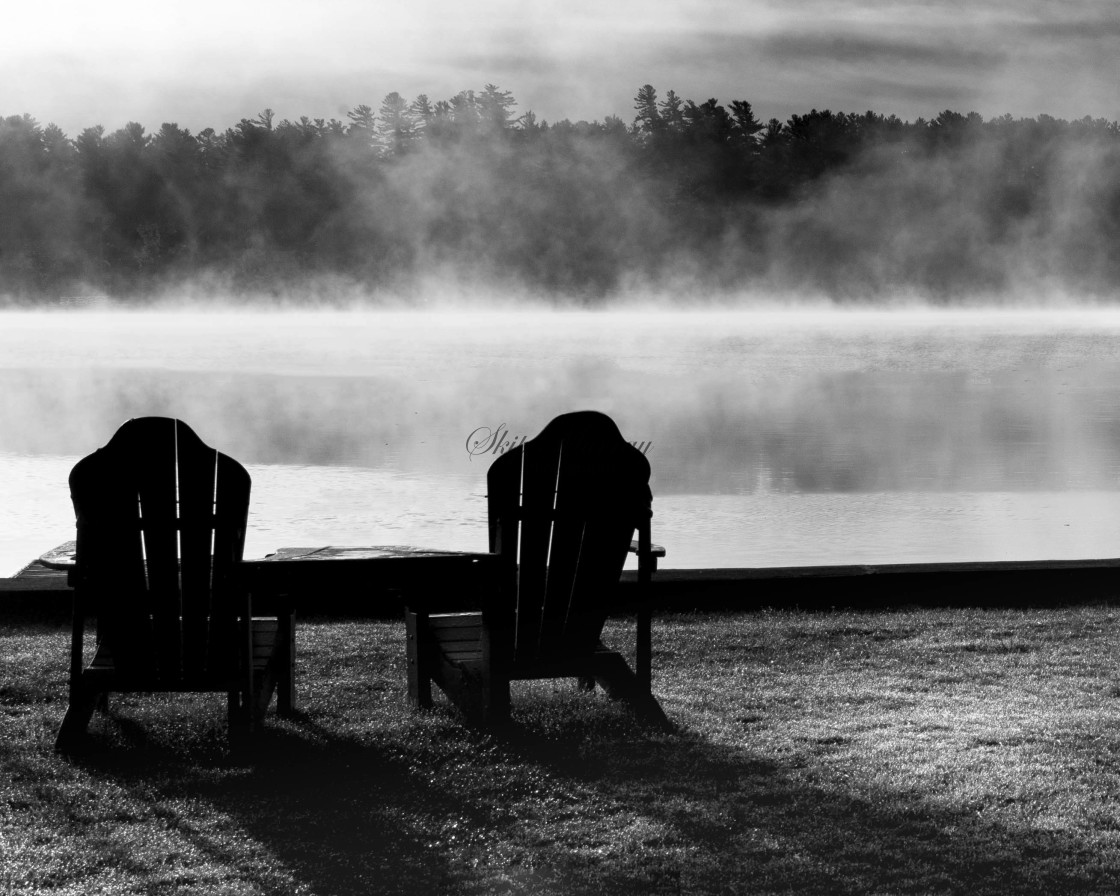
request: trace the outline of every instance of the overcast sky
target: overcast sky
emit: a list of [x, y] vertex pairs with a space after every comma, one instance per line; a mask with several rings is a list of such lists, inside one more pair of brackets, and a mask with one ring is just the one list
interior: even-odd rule
[[29, 113], [42, 123], [55, 122], [72, 136], [95, 123], [112, 130], [136, 120], [152, 131], [168, 120], [197, 131], [210, 126], [220, 131], [271, 107], [279, 118], [340, 118], [360, 103], [377, 107], [388, 92], [441, 99], [491, 83], [514, 93], [520, 113], [532, 109], [542, 119], [601, 119], [610, 113], [632, 121], [634, 96], [641, 84], [652, 83], [662, 98], [670, 88], [686, 99], [749, 100], [763, 120], [820, 109], [931, 118], [944, 109], [994, 115], [1120, 118], [1120, 0], [850, 0], [844, 3], [821, 0], [409, 0], [386, 3], [358, 0], [31, 0], [8, 3], [0, 36], [0, 115]]

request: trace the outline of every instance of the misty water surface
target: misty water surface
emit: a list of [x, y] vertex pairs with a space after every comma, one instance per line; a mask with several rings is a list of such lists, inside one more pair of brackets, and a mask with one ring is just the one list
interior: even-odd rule
[[594, 407], [613, 415], [628, 439], [647, 444], [654, 475], [655, 538], [669, 549], [668, 566], [741, 566], [847, 562], [1117, 556], [1120, 458], [1120, 313], [1094, 311], [845, 312], [814, 310], [764, 312], [277, 313], [97, 312], [0, 315], [0, 472], [7, 496], [0, 517], [0, 573], [8, 573], [73, 533], [65, 478], [74, 460], [105, 443], [122, 420], [145, 413], [180, 416], [211, 444], [243, 461], [255, 477], [248, 553], [296, 544], [417, 543], [467, 549], [485, 548], [485, 477], [493, 432], [532, 437], [557, 412]]

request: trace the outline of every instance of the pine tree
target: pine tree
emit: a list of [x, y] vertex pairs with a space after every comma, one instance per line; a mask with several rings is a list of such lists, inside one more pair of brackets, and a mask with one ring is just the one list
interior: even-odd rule
[[417, 135], [415, 120], [409, 105], [398, 92], [393, 92], [384, 97], [378, 113], [377, 131], [382, 148], [392, 155], [399, 156], [406, 152]]
[[636, 133], [650, 135], [661, 130], [664, 124], [658, 108], [657, 93], [652, 85], [646, 84], [641, 87], [634, 99], [634, 107], [637, 113], [634, 122], [634, 129]]

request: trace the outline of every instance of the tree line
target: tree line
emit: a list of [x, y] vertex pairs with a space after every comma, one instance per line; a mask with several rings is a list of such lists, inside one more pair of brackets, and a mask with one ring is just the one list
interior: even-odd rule
[[644, 84], [634, 96], [634, 118], [551, 123], [517, 111], [513, 94], [490, 84], [441, 101], [388, 94], [377, 110], [361, 104], [340, 119], [277, 120], [269, 109], [219, 133], [210, 127], [196, 134], [169, 122], [151, 134], [135, 121], [112, 133], [93, 125], [72, 138], [53, 124], [42, 126], [28, 114], [0, 118], [0, 295], [18, 302], [48, 302], [75, 292], [98, 292], [136, 301], [186, 285], [225, 296], [415, 295], [437, 283], [594, 303], [618, 293], [655, 291], [685, 298], [730, 294], [811, 294], [846, 300], [910, 294], [943, 301], [1048, 290], [1109, 299], [1120, 280], [1120, 126], [1104, 119], [992, 118], [946, 111], [929, 120], [814, 110], [763, 122], [746, 100], [695, 102]]

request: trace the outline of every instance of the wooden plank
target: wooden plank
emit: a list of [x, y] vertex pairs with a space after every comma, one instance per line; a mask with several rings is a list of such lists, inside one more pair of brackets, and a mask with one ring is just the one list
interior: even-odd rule
[[0, 578], [0, 592], [29, 592], [34, 591], [57, 592], [64, 591], [68, 593], [72, 590], [68, 583], [68, 572], [61, 570], [48, 568], [36, 560], [27, 565], [10, 578]]
[[252, 654], [253, 662], [256, 667], [262, 668], [272, 656], [275, 649], [279, 631], [279, 622], [275, 619], [258, 619], [254, 618], [251, 626]]
[[[1019, 572], [1026, 574], [1043, 571], [1080, 570], [1120, 571], [1120, 558], [1089, 558], [1081, 559], [1014, 560], [880, 564], [840, 564], [779, 567], [751, 567], [682, 569], [660, 568], [654, 581], [712, 581], [815, 580], [847, 577], [858, 578], [876, 576], [966, 574], [988, 572], [1012, 573]], [[623, 575], [624, 580], [637, 578], [634, 571], [625, 571]]]
[[[181, 602], [178, 503], [179, 487], [177, 465], [179, 422], [168, 418], [143, 418], [130, 422], [129, 430], [134, 442], [128, 456], [135, 466], [139, 489], [148, 584], [145, 607], [140, 610], [141, 617], [151, 616], [151, 656], [159, 675], [169, 680], [177, 679], [183, 674], [182, 657], [182, 607]], [[134, 645], [143, 651], [147, 645]]]
[[473, 646], [466, 645], [459, 647], [449, 647], [441, 645], [441, 656], [445, 661], [455, 665], [459, 665], [479, 663], [482, 659], [483, 653], [480, 647], [476, 644]]
[[346, 546], [332, 546], [317, 547], [286, 547], [278, 549], [262, 558], [257, 558], [245, 561], [255, 564], [270, 564], [296, 560], [313, 562], [320, 561], [335, 563], [339, 561], [361, 561], [394, 560], [407, 557], [416, 559], [431, 558], [435, 559], [474, 558], [479, 556], [479, 552], [469, 552], [402, 545]]
[[487, 498], [489, 549], [497, 558], [495, 571], [490, 575], [491, 581], [483, 596], [483, 611], [490, 625], [506, 625], [512, 633], [506, 640], [511, 647], [515, 631], [516, 597], [520, 570], [518, 548], [520, 537], [522, 460], [523, 450], [520, 446], [498, 458], [487, 471]]
[[[1091, 558], [1082, 560], [975, 560], [955, 562], [829, 564], [825, 566], [773, 567], [713, 567], [698, 569], [658, 569], [654, 578], [654, 585], [702, 585], [723, 581], [747, 585], [756, 582], [803, 581], [807, 582], [840, 579], [890, 579], [913, 577], [944, 581], [949, 577], [964, 577], [993, 573], [1028, 576], [1040, 572], [1120, 572], [1120, 558]], [[622, 577], [624, 582], [637, 581], [637, 571], [625, 570]]]
[[583, 449], [583, 434], [569, 430], [560, 434], [555, 482], [551, 484], [552, 534], [547, 561], [548, 566], [537, 656], [564, 648], [570, 636], [568, 623], [578, 611], [580, 596], [576, 581], [590, 547], [587, 538], [589, 510], [587, 495], [606, 483], [594, 482], [595, 470]]
[[429, 617], [429, 628], [435, 637], [447, 641], [477, 639], [478, 633], [482, 627], [482, 613], [473, 613], [471, 614], [457, 614], [453, 620], [445, 620], [439, 615], [434, 614]]
[[178, 428], [177, 455], [179, 550], [179, 590], [182, 619], [182, 672], [186, 676], [202, 675], [211, 657], [209, 646], [212, 587], [212, 562], [215, 509], [215, 472], [217, 452], [205, 445], [185, 427]]
[[[730, 568], [658, 571], [650, 587], [653, 608], [663, 610], [750, 610], [768, 607], [809, 609], [898, 607], [908, 605], [1041, 607], [1116, 600], [1120, 597], [1120, 559], [1089, 559], [1081, 560], [983, 561], [956, 563], [934, 563], [763, 568]], [[617, 597], [624, 605], [635, 591], [637, 574], [624, 572]]]
[[549, 610], [546, 606], [548, 565], [553, 532], [553, 515], [559, 463], [560, 445], [535, 440], [513, 450], [521, 453], [522, 464], [519, 507], [521, 515], [518, 535], [519, 543], [517, 551], [518, 569], [515, 612], [515, 628], [512, 649], [514, 658], [533, 657], [539, 652], [542, 626]]

